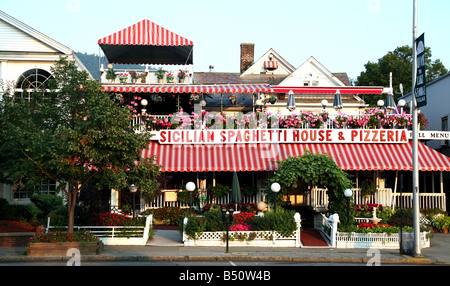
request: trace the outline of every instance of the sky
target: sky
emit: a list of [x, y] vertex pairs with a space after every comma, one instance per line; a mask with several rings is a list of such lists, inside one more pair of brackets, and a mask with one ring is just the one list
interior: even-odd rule
[[[147, 0], [141, 1], [105, 0], [31, 0], [11, 1], [1, 0], [0, 10], [19, 20], [77, 52], [96, 54], [101, 52], [97, 43], [99, 39], [121, 30], [142, 20], [147, 19], [194, 42], [194, 72], [209, 72], [209, 66], [214, 65], [214, 72], [228, 72], [239, 73], [240, 65], [240, 43], [255, 43], [255, 62], [271, 48], [297, 69], [312, 55], [331, 72], [345, 72], [354, 80], [364, 69], [366, 62], [377, 62], [382, 56], [400, 46], [412, 44], [413, 0], [279, 0], [275, 1], [261, 0], [228, 0], [224, 1], [198, 0]], [[446, 68], [450, 70], [450, 44], [448, 16], [450, 12], [450, 0], [418, 0], [418, 16], [417, 37], [425, 32], [425, 44], [431, 48], [433, 61], [440, 58]]]

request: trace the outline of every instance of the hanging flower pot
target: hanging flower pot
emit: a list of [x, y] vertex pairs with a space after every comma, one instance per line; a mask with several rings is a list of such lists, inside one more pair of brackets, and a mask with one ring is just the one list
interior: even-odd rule
[[269, 101], [271, 104], [275, 104], [277, 101], [277, 97], [273, 95], [271, 97], [270, 95]]

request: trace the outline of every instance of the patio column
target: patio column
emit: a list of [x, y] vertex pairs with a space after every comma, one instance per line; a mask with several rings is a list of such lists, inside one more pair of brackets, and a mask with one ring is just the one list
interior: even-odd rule
[[112, 212], [116, 212], [118, 210], [119, 206], [119, 199], [120, 191], [115, 189], [111, 189], [110, 206], [111, 213]]

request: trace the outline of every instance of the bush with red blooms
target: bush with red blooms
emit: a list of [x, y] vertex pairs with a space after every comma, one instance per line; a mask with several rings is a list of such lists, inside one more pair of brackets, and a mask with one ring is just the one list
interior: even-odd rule
[[89, 225], [94, 226], [122, 226], [131, 221], [132, 219], [129, 217], [121, 214], [115, 213], [107, 212], [105, 213], [96, 213], [92, 215]]
[[240, 212], [233, 215], [233, 224], [247, 224], [251, 222], [255, 216], [255, 214], [254, 213], [246, 212]]

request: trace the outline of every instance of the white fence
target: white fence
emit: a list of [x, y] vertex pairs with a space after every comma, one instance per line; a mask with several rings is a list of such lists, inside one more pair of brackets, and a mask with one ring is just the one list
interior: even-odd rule
[[[285, 236], [275, 231], [229, 231], [228, 235], [229, 239], [229, 246], [236, 246], [271, 247], [301, 247], [301, 242], [300, 238], [301, 232], [301, 221], [300, 214], [296, 213], [294, 217], [297, 227], [295, 231], [289, 236]], [[205, 232], [201, 233], [196, 239], [190, 238], [185, 231], [185, 227], [183, 227], [183, 240], [184, 246], [225, 246], [226, 240], [226, 231]], [[183, 224], [187, 225], [188, 218], [185, 218]]]
[[[353, 232], [349, 233], [345, 232], [338, 232], [337, 229], [339, 221], [339, 217], [337, 214], [331, 215], [328, 219], [322, 214], [315, 217], [314, 223], [315, 229], [319, 230], [324, 236], [331, 247], [340, 248], [367, 248], [390, 249], [400, 249], [400, 233], [394, 233], [390, 234], [384, 233], [357, 233]], [[413, 237], [413, 232], [402, 232], [402, 241], [404, 248], [412, 249]], [[421, 232], [419, 235], [420, 244], [422, 248], [430, 247], [430, 240], [428, 232]]]
[[[189, 203], [182, 203], [178, 201], [165, 201], [165, 191], [175, 192], [179, 191], [174, 189], [175, 190], [163, 190], [163, 193], [151, 202], [145, 204], [143, 211], [149, 209], [156, 209], [166, 207], [173, 207], [188, 208], [190, 207]], [[223, 205], [231, 203], [231, 194], [218, 198], [208, 198], [202, 201], [201, 204], [202, 206], [208, 204], [223, 204]], [[246, 195], [242, 196], [242, 203], [252, 203], [256, 204], [264, 200], [264, 195], [261, 190], [257, 194], [249, 196]], [[197, 207], [199, 203], [193, 203], [192, 207]]]
[[[152, 224], [153, 215], [146, 216], [146, 221], [145, 226], [74, 226], [74, 230], [85, 230], [89, 231], [96, 236], [102, 241], [104, 245], [146, 245], [149, 237], [150, 231]], [[67, 227], [57, 226], [50, 226], [50, 217], [48, 217], [46, 231], [47, 232], [52, 229], [68, 228]]]
[[[412, 193], [393, 193], [391, 188], [379, 189], [374, 195], [364, 196], [361, 195], [361, 190], [356, 188], [352, 188], [354, 204], [365, 204], [369, 203], [376, 204], [380, 204], [384, 206], [390, 206], [408, 208], [412, 208]], [[420, 208], [434, 208], [446, 211], [446, 193], [420, 193], [420, 203], [419, 201]], [[316, 209], [326, 209], [328, 205], [328, 197], [326, 189], [314, 188], [311, 193], [311, 206]]]

